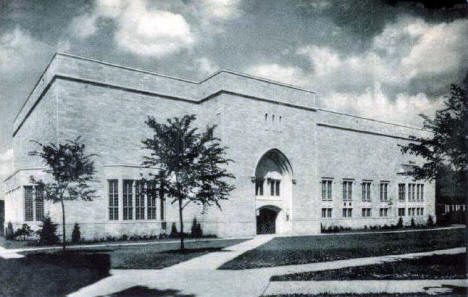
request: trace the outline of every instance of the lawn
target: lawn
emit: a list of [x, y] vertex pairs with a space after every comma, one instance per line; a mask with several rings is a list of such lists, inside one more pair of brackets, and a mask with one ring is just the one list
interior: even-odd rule
[[170, 243], [150, 245], [134, 246], [123, 247], [115, 249], [110, 249], [106, 252], [109, 254], [112, 268], [117, 269], [159, 269], [177, 264], [178, 263], [206, 254], [210, 252], [219, 251], [224, 248], [244, 241], [245, 240], [215, 240], [195, 242], [187, 242], [185, 245], [186, 249], [184, 252], [178, 251], [179, 243]]
[[99, 253], [90, 253], [82, 251], [82, 252], [48, 254], [40, 253], [27, 255], [26, 257], [17, 259], [4, 259], [0, 258], [0, 296], [23, 296], [27, 297], [36, 296], [64, 296], [81, 288], [97, 281], [109, 275], [110, 262], [108, 255]]
[[[224, 248], [245, 241], [242, 239], [233, 239], [231, 240], [219, 240], [191, 241], [185, 243], [185, 251], [181, 252], [179, 249], [179, 242], [172, 242], [149, 244], [110, 247], [85, 249], [79, 249], [69, 248], [69, 252], [80, 252], [85, 251], [103, 254], [109, 256], [110, 266], [113, 269], [160, 269], [166, 267], [206, 254], [210, 252], [219, 251]], [[44, 251], [42, 253], [56, 254], [60, 252], [57, 249]], [[22, 254], [28, 255], [38, 253], [35, 251], [26, 251]]]
[[343, 234], [314, 236], [286, 237], [279, 237], [253, 250], [247, 252], [224, 264], [220, 269], [230, 269], [234, 270], [285, 265], [311, 263], [355, 258], [428, 251], [466, 246], [466, 232], [465, 228], [445, 230], [425, 230], [400, 233]]
[[394, 262], [373, 265], [352, 267], [314, 272], [298, 273], [272, 277], [271, 281], [308, 281], [312, 280], [316, 281], [331, 280], [394, 280], [427, 279], [467, 279], [467, 253], [452, 255], [441, 255], [427, 256], [415, 259], [406, 259]]
[[[274, 295], [262, 296], [265, 297], [434, 297], [434, 295], [427, 294], [423, 293], [408, 293], [396, 294], [381, 293], [377, 294], [328, 294], [310, 295], [298, 294], [278, 295]], [[439, 294], [436, 296], [451, 297], [467, 297], [467, 292], [466, 288], [453, 288], [453, 292], [449, 293], [445, 293]]]

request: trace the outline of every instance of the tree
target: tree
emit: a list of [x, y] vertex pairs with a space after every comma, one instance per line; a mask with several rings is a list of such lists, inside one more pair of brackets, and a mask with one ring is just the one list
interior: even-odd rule
[[52, 178], [50, 182], [45, 182], [42, 180], [37, 180], [31, 175], [31, 182], [36, 185], [44, 189], [44, 199], [52, 201], [54, 203], [60, 203], [62, 212], [62, 246], [64, 252], [66, 247], [66, 232], [65, 201], [71, 201], [79, 199], [86, 201], [91, 201], [94, 197], [95, 190], [91, 188], [90, 183], [94, 181], [94, 176], [95, 172], [94, 163], [91, 159], [95, 154], [85, 155], [85, 145], [80, 142], [80, 136], [74, 140], [68, 140], [61, 144], [56, 145], [52, 143], [46, 144], [42, 144], [36, 141], [32, 141], [40, 146], [40, 150], [29, 152], [31, 156], [40, 156], [46, 168], [46, 173], [50, 174]]
[[184, 250], [184, 231], [183, 210], [188, 204], [193, 203], [206, 207], [214, 205], [221, 208], [219, 201], [227, 199], [229, 194], [234, 188], [227, 180], [235, 177], [225, 169], [229, 163], [234, 162], [226, 157], [227, 148], [221, 145], [221, 140], [213, 135], [216, 125], [209, 126], [202, 132], [198, 132], [197, 128], [192, 127], [192, 123], [196, 120], [196, 115], [186, 115], [181, 118], [168, 119], [166, 123], [158, 123], [154, 117], [149, 117], [145, 122], [154, 133], [153, 137], [142, 140], [144, 148], [150, 152], [148, 155], [144, 156], [143, 165], [148, 168], [154, 168], [154, 172], [148, 174], [154, 183], [164, 187], [164, 191], [154, 191], [153, 195], [158, 195], [160, 199], [165, 199], [164, 195], [172, 199], [171, 204], [178, 203], [179, 219], [180, 249]]
[[420, 115], [424, 120], [424, 128], [433, 132], [431, 137], [410, 137], [414, 141], [400, 147], [402, 152], [423, 157], [426, 161], [423, 165], [414, 167], [412, 174], [415, 179], [420, 179], [433, 180], [440, 176], [444, 171], [447, 165], [453, 171], [456, 184], [460, 185], [465, 189], [467, 173], [467, 121], [468, 104], [467, 91], [456, 85], [451, 85], [451, 90], [450, 95], [444, 102], [445, 108], [436, 112], [435, 118], [431, 119], [424, 115]]

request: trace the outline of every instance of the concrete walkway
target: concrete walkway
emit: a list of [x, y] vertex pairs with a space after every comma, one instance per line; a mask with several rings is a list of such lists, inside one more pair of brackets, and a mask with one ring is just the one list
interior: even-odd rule
[[394, 294], [423, 293], [434, 295], [453, 292], [451, 286], [460, 287], [468, 287], [467, 279], [452, 279], [450, 280], [358, 280], [336, 281], [291, 281], [271, 282], [263, 295], [265, 296], [272, 295], [301, 294], [322, 294], [326, 292], [330, 294], [369, 294], [390, 293]]
[[[258, 236], [253, 239], [224, 249], [220, 252], [215, 252], [198, 257], [161, 270], [110, 270], [111, 276], [106, 278], [67, 296], [76, 297], [108, 296], [137, 286], [160, 290], [177, 290], [179, 294], [183, 294], [201, 297], [251, 297], [274, 293], [285, 284], [289, 282], [270, 282], [271, 276], [292, 273], [324, 270], [356, 266], [376, 264], [389, 261], [393, 261], [437, 254], [452, 254], [466, 252], [466, 248], [459, 248], [411, 254], [364, 258], [307, 264], [243, 270], [216, 270], [219, 266], [245, 252], [255, 248], [271, 240], [274, 236]], [[305, 292], [309, 288], [306, 282], [301, 282]], [[295, 293], [291, 282], [288, 293]], [[341, 282], [344, 288], [348, 282]], [[419, 287], [423, 285], [414, 284], [413, 287]]]

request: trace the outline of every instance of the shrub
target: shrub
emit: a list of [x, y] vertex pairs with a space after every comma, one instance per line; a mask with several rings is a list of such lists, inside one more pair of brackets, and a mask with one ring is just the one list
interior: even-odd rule
[[179, 234], [177, 230], [175, 222], [173, 222], [171, 227], [171, 231], [169, 237], [172, 238], [176, 238], [180, 235]]
[[410, 227], [414, 228], [415, 226], [415, 222], [413, 217], [411, 218]]
[[432, 227], [434, 226], [434, 221], [432, 215], [429, 215], [427, 222], [427, 226]]
[[23, 224], [21, 228], [15, 231], [13, 236], [15, 239], [19, 238], [23, 240], [27, 240], [25, 239], [33, 233], [33, 232], [28, 224]]
[[13, 227], [11, 222], [8, 222], [7, 227], [5, 231], [5, 238], [9, 240], [13, 240], [15, 236], [15, 231], [14, 233]]
[[39, 244], [44, 245], [50, 245], [55, 244], [59, 242], [59, 239], [56, 233], [57, 231], [57, 224], [52, 222], [53, 221], [49, 218], [51, 217], [47, 217], [43, 220], [41, 228], [37, 232], [39, 236]]
[[197, 222], [196, 218], [194, 218], [192, 224], [191, 233], [191, 237], [194, 238], [201, 238], [203, 236], [203, 232], [200, 223]]
[[400, 217], [396, 225], [396, 228], [402, 228], [403, 226], [403, 221], [402, 217]]
[[79, 243], [81, 240], [81, 233], [80, 228], [78, 223], [75, 223], [72, 233], [72, 243]]

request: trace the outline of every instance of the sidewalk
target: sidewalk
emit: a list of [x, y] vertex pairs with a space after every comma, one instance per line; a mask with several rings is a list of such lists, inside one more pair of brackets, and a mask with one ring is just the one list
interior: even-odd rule
[[[160, 290], [177, 290], [179, 294], [184, 294], [199, 297], [251, 297], [264, 295], [265, 291], [269, 294], [274, 294], [284, 285], [289, 287], [287, 293], [295, 293], [294, 282], [270, 282], [271, 276], [298, 272], [315, 271], [356, 266], [377, 264], [388, 261], [393, 261], [437, 254], [446, 254], [467, 252], [465, 247], [427, 252], [354, 259], [307, 264], [243, 270], [218, 270], [217, 268], [224, 263], [247, 251], [255, 248], [271, 240], [275, 236], [258, 236], [251, 240], [226, 248], [222, 251], [208, 254], [199, 257], [161, 270], [110, 270], [111, 276], [79, 290], [67, 296], [78, 297], [106, 296], [135, 287], [143, 287]], [[304, 287], [301, 292], [306, 292], [312, 285], [308, 285], [309, 282], [301, 282], [298, 288]], [[423, 283], [411, 285], [414, 287], [423, 288]], [[340, 282], [342, 288], [346, 287], [347, 282]], [[322, 288], [330, 289], [324, 283]], [[432, 280], [430, 284], [436, 284]], [[445, 285], [445, 281], [440, 281]]]
[[449, 280], [380, 280], [322, 281], [291, 281], [271, 282], [262, 296], [277, 295], [307, 294], [314, 295], [326, 293], [330, 294], [378, 294], [383, 292], [393, 294], [424, 293], [433, 295], [452, 292], [450, 286], [461, 287], [468, 287], [467, 279], [451, 279]]

